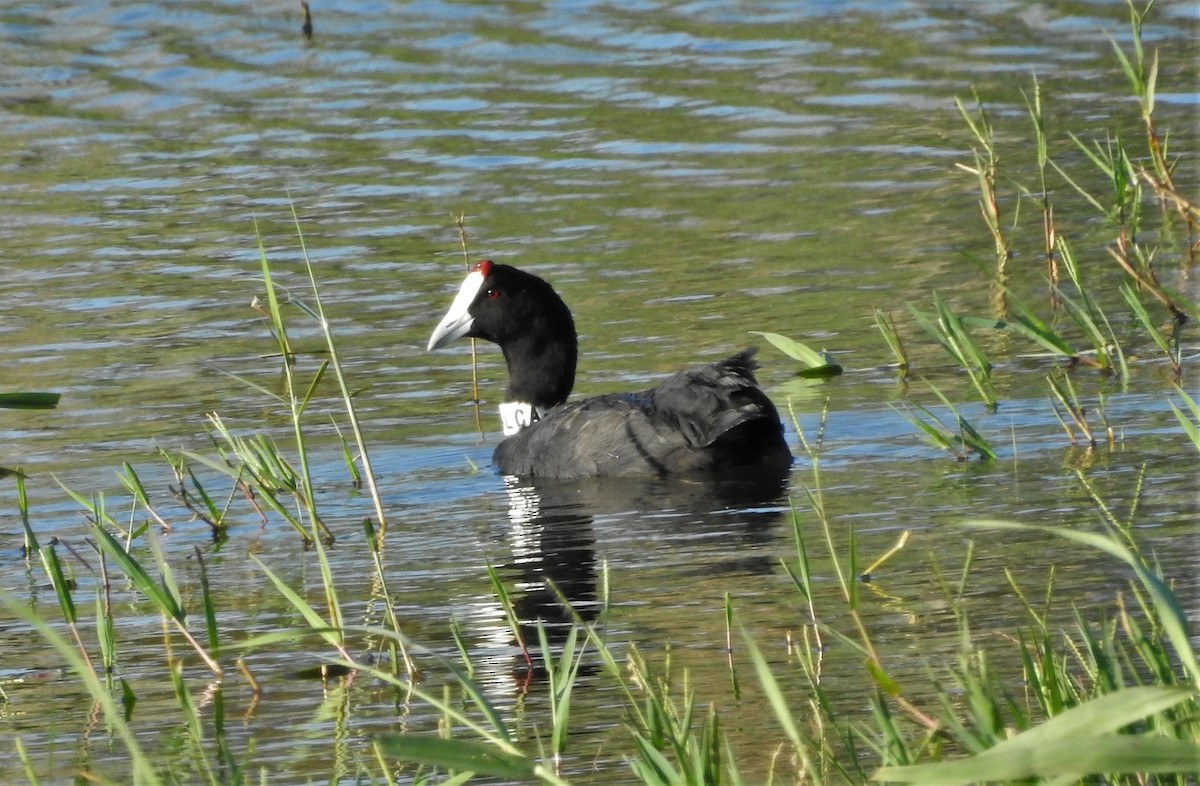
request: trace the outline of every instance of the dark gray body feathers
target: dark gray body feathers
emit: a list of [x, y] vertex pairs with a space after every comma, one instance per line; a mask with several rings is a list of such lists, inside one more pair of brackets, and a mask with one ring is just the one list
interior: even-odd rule
[[497, 448], [492, 461], [503, 474], [550, 477], [633, 476], [779, 468], [792, 463], [775, 406], [756, 385], [752, 348], [717, 363], [680, 370], [657, 386], [641, 392], [603, 395], [554, 407], [537, 423], [506, 439]]

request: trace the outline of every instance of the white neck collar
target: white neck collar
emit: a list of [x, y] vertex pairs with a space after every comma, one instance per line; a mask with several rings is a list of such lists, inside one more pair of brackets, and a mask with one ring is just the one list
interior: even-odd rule
[[540, 414], [533, 404], [526, 402], [504, 402], [499, 405], [499, 410], [502, 423], [504, 436], [510, 436], [540, 419]]

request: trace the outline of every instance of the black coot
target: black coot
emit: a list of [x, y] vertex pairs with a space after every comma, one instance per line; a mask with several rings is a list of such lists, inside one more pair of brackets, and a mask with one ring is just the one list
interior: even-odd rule
[[[536, 276], [510, 266], [484, 260], [467, 277], [449, 310], [427, 343], [430, 351], [466, 335], [498, 343], [505, 357], [509, 375], [502, 415], [511, 434], [497, 447], [492, 460], [502, 474], [566, 478], [597, 476], [641, 476], [674, 474], [785, 473], [792, 460], [776, 408], [756, 384], [753, 347], [716, 363], [687, 368], [645, 391], [603, 395], [565, 404], [574, 382], [577, 358], [577, 336], [570, 311], [550, 285]], [[509, 424], [512, 417], [521, 423], [532, 422], [518, 430]]]

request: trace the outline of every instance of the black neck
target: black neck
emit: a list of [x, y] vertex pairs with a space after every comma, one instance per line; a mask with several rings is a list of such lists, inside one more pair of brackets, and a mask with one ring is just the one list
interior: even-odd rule
[[573, 387], [577, 361], [577, 339], [572, 324], [569, 333], [558, 332], [554, 335], [539, 331], [506, 341], [502, 346], [509, 374], [509, 382], [506, 392], [506, 400], [532, 403], [543, 411], [566, 401]]

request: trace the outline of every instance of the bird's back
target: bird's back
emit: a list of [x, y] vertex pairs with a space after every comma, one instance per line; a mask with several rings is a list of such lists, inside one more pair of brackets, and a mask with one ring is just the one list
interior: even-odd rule
[[692, 367], [674, 374], [655, 387], [637, 393], [605, 395], [557, 406], [538, 422], [500, 443], [493, 456], [495, 465], [504, 474], [551, 477], [634, 476], [787, 468], [792, 460], [775, 407], [757, 385], [753, 372], [756, 367], [752, 348], [716, 363]]

